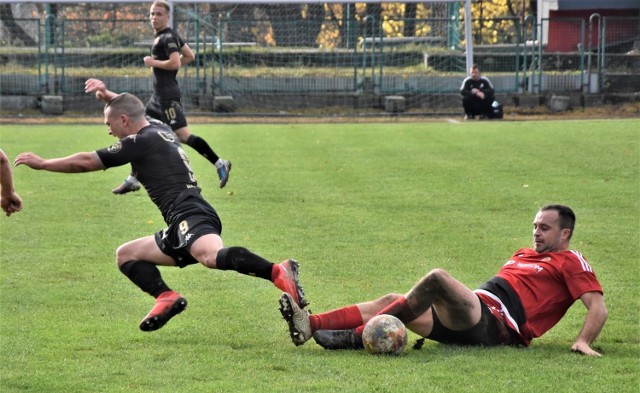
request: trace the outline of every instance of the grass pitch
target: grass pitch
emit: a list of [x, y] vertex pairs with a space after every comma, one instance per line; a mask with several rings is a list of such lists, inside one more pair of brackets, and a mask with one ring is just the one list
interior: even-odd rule
[[[294, 348], [277, 308], [278, 291], [267, 281], [199, 267], [161, 269], [168, 284], [188, 297], [190, 307], [158, 332], [142, 333], [137, 326], [154, 302], [116, 269], [114, 253], [120, 243], [161, 230], [165, 223], [143, 191], [119, 197], [109, 192], [128, 174], [128, 167], [87, 174], [56, 174], [15, 167], [15, 184], [24, 201], [24, 210], [12, 217], [0, 217], [0, 391], [5, 392], [467, 392], [573, 392], [637, 392], [640, 364], [639, 313], [640, 131], [636, 120], [372, 124], [194, 125], [191, 131], [205, 138], [220, 155], [233, 161], [231, 180], [225, 189], [218, 190], [216, 173], [204, 158], [186, 148], [204, 193], [222, 216], [225, 245], [241, 245], [275, 262], [294, 257], [301, 262], [301, 280], [315, 313], [394, 292], [405, 292], [428, 270], [442, 266], [472, 289], [493, 275], [516, 248], [531, 245], [531, 223], [538, 208], [548, 202], [572, 205], [579, 219], [572, 245], [589, 259], [604, 288], [610, 317], [595, 346], [606, 356], [592, 359], [569, 352], [586, 312], [579, 301], [556, 327], [526, 349], [450, 347], [429, 342], [419, 351], [408, 349], [402, 357], [374, 357], [362, 351], [326, 351], [312, 342]], [[114, 142], [102, 125], [3, 125], [0, 129], [0, 145], [11, 158], [24, 150], [51, 157], [99, 149]]]

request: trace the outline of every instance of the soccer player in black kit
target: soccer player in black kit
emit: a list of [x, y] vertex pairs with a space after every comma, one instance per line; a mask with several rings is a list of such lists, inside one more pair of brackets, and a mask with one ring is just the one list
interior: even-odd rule
[[[153, 94], [146, 105], [146, 115], [169, 125], [179, 138], [181, 143], [187, 144], [215, 165], [220, 181], [219, 185], [222, 189], [227, 183], [231, 166], [231, 162], [222, 159], [215, 153], [204, 139], [191, 133], [181, 105], [181, 93], [176, 77], [180, 67], [193, 61], [195, 57], [192, 51], [176, 32], [169, 27], [169, 19], [170, 5], [165, 1], [154, 1], [150, 9], [150, 20], [155, 33], [155, 38], [151, 50], [152, 55], [144, 57], [144, 64], [153, 70]], [[121, 185], [111, 191], [117, 195], [139, 190], [140, 184], [134, 176], [130, 175]]]
[[25, 165], [33, 169], [67, 173], [76, 173], [102, 170], [130, 164], [134, 174], [144, 186], [150, 198], [163, 215], [167, 227], [154, 234], [127, 242], [119, 247], [116, 252], [117, 265], [123, 274], [142, 290], [157, 299], [155, 305], [138, 327], [144, 331], [157, 330], [173, 317], [185, 309], [188, 301], [180, 294], [170, 289], [163, 279], [157, 266], [177, 266], [181, 268], [199, 263], [211, 269], [230, 270], [272, 281], [276, 287], [291, 295], [300, 307], [308, 305], [298, 281], [298, 263], [290, 258], [279, 264], [274, 264], [242, 247], [224, 247], [221, 236], [222, 226], [216, 211], [202, 196], [187, 156], [176, 136], [165, 124], [151, 123], [147, 120], [143, 103], [135, 96], [124, 93], [115, 96], [105, 105], [104, 120], [110, 134], [118, 138], [117, 142], [109, 147], [90, 152], [82, 152], [60, 158], [44, 159], [33, 153], [21, 153], [15, 158], [14, 165]]

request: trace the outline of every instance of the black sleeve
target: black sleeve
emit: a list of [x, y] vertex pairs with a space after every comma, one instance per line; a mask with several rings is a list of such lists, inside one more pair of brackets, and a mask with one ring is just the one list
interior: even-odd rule
[[485, 99], [492, 98], [494, 97], [495, 92], [494, 88], [492, 84], [488, 78], [482, 77], [483, 81], [484, 80], [486, 86], [483, 90], [484, 95], [485, 93]]
[[163, 35], [162, 40], [162, 47], [165, 53], [166, 59], [169, 59], [170, 55], [174, 52], [179, 52], [184, 44], [184, 43], [176, 33], [172, 34], [168, 33]]
[[460, 89], [460, 94], [464, 96], [467, 96], [471, 94], [471, 92], [469, 86], [471, 79], [472, 78], [468, 77], [463, 80], [462, 85]]
[[180, 51], [185, 44], [185, 41], [178, 35], [176, 34], [175, 36], [177, 40]]
[[141, 139], [137, 134], [118, 141], [111, 146], [95, 151], [106, 168], [121, 166], [133, 162], [139, 157], [144, 155], [145, 150], [141, 145], [137, 139]]

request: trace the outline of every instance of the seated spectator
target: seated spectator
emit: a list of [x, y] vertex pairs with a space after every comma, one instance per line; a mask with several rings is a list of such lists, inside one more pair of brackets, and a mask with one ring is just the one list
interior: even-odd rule
[[465, 114], [465, 119], [474, 119], [477, 115], [481, 118], [492, 118], [493, 114], [492, 105], [494, 101], [494, 89], [492, 84], [489, 79], [481, 75], [480, 68], [474, 64], [471, 68], [471, 75], [464, 79], [460, 92], [462, 96], [462, 101]]

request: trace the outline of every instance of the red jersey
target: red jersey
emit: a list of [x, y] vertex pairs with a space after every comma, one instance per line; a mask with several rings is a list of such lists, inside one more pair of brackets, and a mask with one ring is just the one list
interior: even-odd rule
[[588, 262], [579, 252], [571, 250], [559, 252], [539, 253], [532, 249], [524, 248], [517, 251], [501, 268], [497, 275], [507, 281], [519, 297], [526, 314], [526, 323], [520, 327], [520, 332], [524, 339], [528, 341], [540, 336], [550, 329], [562, 318], [573, 303], [583, 294], [589, 292], [602, 292], [602, 288]]

